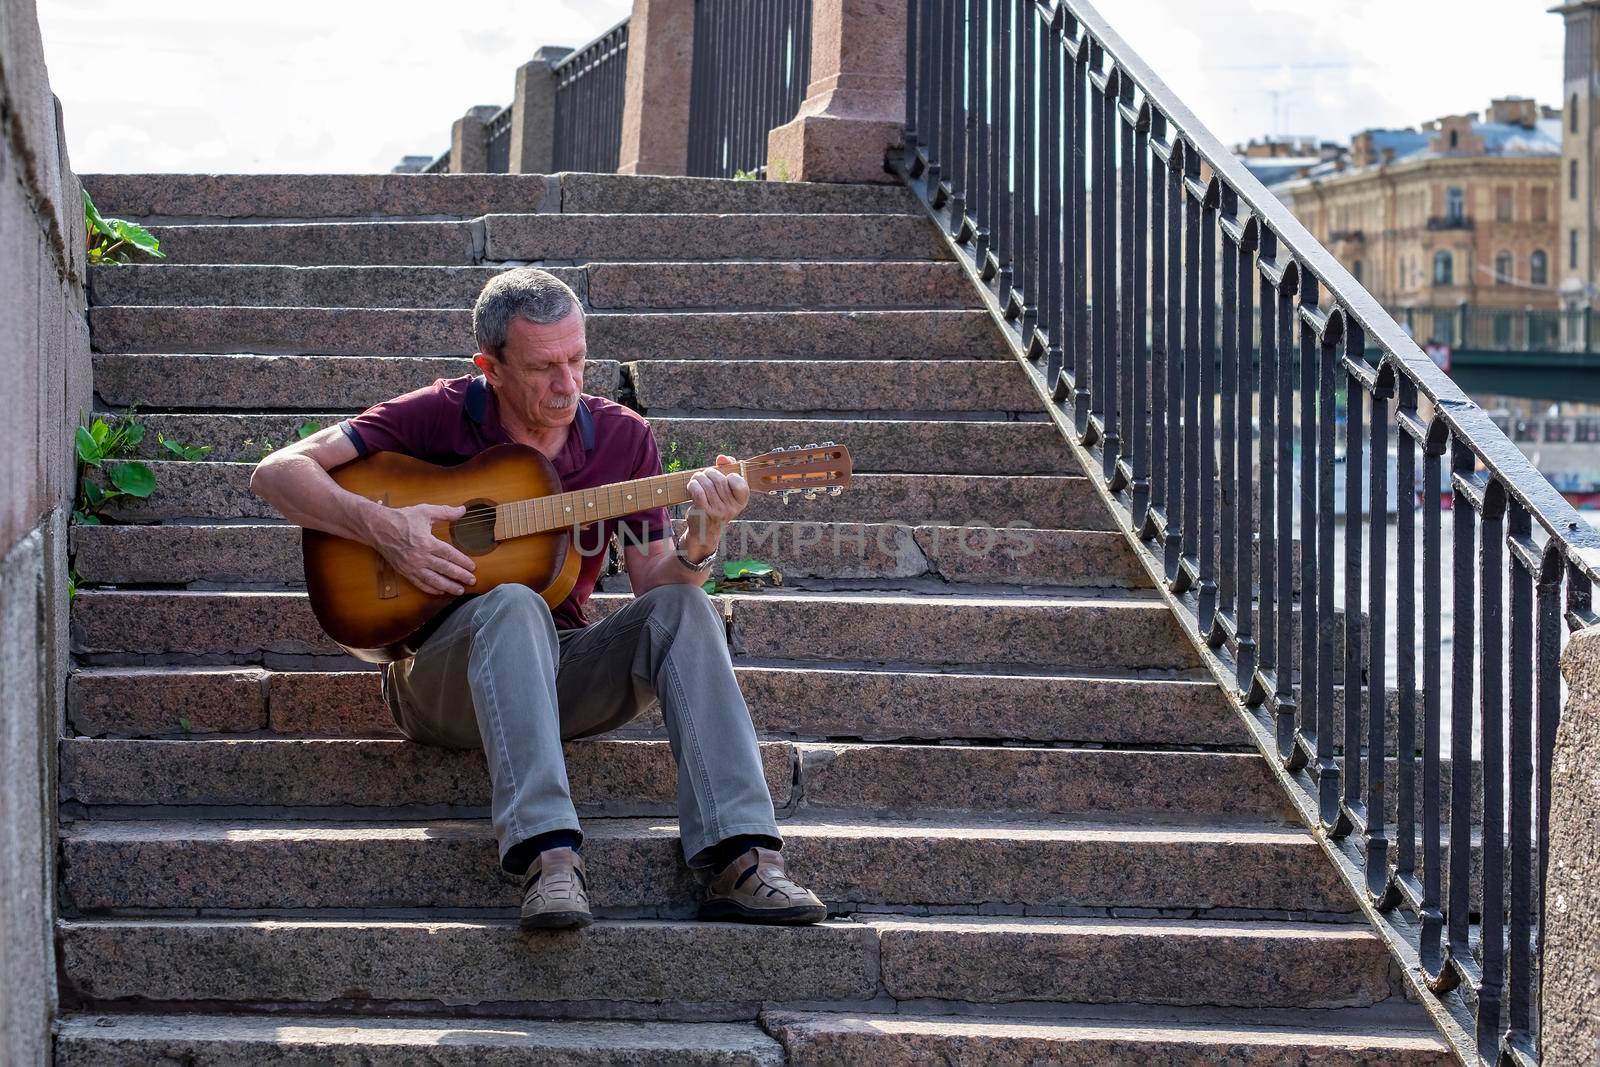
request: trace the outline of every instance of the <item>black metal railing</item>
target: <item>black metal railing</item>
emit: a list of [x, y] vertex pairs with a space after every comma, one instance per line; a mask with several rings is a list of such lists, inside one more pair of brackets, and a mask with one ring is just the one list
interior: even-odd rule
[[810, 79], [811, 0], [696, 0], [687, 171], [690, 176], [732, 177], [739, 172], [766, 175], [767, 133], [795, 117]]
[[452, 150], [451, 148], [447, 148], [428, 165], [422, 172], [426, 174], [443, 174], [449, 172]]
[[625, 19], [551, 68], [556, 81], [553, 164], [554, 170], [616, 173], [619, 163], [626, 76], [629, 20]]
[[1600, 569], [1600, 539], [1481, 411], [1082, 0], [909, 0], [905, 177], [950, 235], [1049, 400], [1050, 415], [1090, 459], [1106, 499], [1237, 704], [1254, 738], [1459, 1056], [1537, 1063], [1539, 955], [1552, 746], [1560, 713], [1563, 630], [1596, 623], [1591, 594]]
[[510, 155], [511, 133], [514, 111], [513, 105], [506, 105], [486, 125], [486, 173], [503, 174], [510, 172]]

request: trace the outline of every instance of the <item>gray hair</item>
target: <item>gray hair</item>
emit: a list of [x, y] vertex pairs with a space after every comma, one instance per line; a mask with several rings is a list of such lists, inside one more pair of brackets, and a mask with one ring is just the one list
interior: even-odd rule
[[473, 308], [473, 327], [479, 351], [500, 359], [512, 320], [517, 317], [535, 324], [546, 325], [561, 321], [580, 303], [570, 287], [547, 271], [534, 267], [518, 267], [497, 274], [484, 286]]

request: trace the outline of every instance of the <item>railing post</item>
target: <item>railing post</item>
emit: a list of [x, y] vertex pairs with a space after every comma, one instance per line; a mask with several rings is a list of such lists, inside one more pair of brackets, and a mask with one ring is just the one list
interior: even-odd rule
[[1540, 1020], [1542, 1062], [1552, 1064], [1589, 1063], [1600, 1049], [1600, 1013], [1595, 1010], [1596, 959], [1600, 957], [1600, 850], [1595, 849], [1595, 812], [1600, 809], [1600, 762], [1594, 755], [1600, 748], [1600, 627], [1590, 627], [1573, 636], [1561, 658], [1562, 672], [1569, 688], [1565, 709], [1555, 733], [1549, 795], [1546, 908], [1543, 918], [1542, 989]]
[[572, 52], [571, 48], [546, 46], [537, 50], [533, 59], [518, 68], [515, 78], [508, 172], [520, 174], [544, 174], [553, 171], [556, 83], [551, 69]]
[[906, 4], [900, 0], [813, 0], [810, 82], [805, 99], [793, 120], [768, 132], [768, 173], [786, 173], [792, 181], [889, 182], [898, 180], [884, 166], [889, 149], [901, 147], [905, 106]]
[[488, 168], [488, 123], [502, 109], [492, 105], [480, 105], [471, 108], [460, 118], [453, 123], [449, 172], [453, 174], [484, 174]]
[[695, 5], [693, 0], [634, 0], [629, 26], [625, 97], [618, 174], [682, 175], [687, 173]]

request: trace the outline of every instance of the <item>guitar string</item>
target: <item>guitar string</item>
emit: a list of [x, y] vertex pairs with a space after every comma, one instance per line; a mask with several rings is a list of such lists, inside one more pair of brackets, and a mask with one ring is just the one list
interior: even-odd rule
[[[491, 509], [492, 513], [461, 520], [451, 524], [453, 529], [464, 530], [473, 530], [486, 526], [498, 525], [504, 521], [511, 521], [516, 517], [499, 515], [500, 508], [514, 505], [537, 506], [540, 502], [551, 501], [560, 496], [571, 496], [576, 498], [580, 494], [611, 490], [615, 487], [630, 484], [625, 482], [579, 490], [496, 505]], [[753, 461], [745, 461], [746, 472], [759, 471], [779, 466], [775, 461]], [[675, 476], [673, 475], [659, 475], [635, 480], [639, 482], [649, 482], [661, 478]], [[532, 532], [549, 532], [565, 528], [566, 522], [559, 525]], [[593, 521], [601, 521], [633, 514], [638, 512], [622, 512], [615, 515]], [[654, 507], [668, 505], [647, 505], [637, 511], [649, 510]], [[670, 504], [684, 503], [684, 500], [673, 500]], [[686, 477], [682, 486], [686, 489], [688, 479]], [[581, 522], [573, 525], [588, 525]]]

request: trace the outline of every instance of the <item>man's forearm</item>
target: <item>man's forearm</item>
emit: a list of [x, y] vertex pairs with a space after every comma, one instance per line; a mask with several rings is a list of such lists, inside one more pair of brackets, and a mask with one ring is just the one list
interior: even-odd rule
[[309, 455], [289, 454], [263, 461], [252, 474], [250, 490], [270, 504], [289, 521], [306, 528], [316, 529], [374, 546], [391, 521], [392, 509], [344, 489]]

